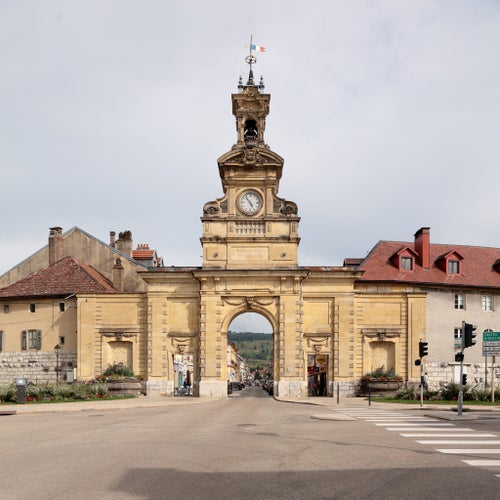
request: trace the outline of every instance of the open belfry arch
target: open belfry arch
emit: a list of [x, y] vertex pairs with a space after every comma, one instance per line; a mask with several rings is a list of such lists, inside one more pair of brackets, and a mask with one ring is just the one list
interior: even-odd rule
[[302, 267], [298, 265], [299, 217], [297, 204], [279, 196], [279, 184], [283, 171], [284, 160], [265, 143], [266, 120], [270, 107], [270, 95], [265, 93], [262, 79], [255, 84], [252, 65], [256, 60], [251, 58], [247, 83], [240, 80], [237, 93], [232, 94], [232, 110], [236, 123], [236, 144], [217, 160], [223, 195], [203, 205], [201, 243], [203, 254], [201, 267], [158, 267], [138, 272], [147, 284], [146, 293], [125, 295], [112, 298], [79, 296], [79, 334], [78, 376], [86, 379], [104, 368], [103, 353], [119, 352], [134, 362], [133, 370], [145, 378], [148, 394], [174, 394], [176, 381], [175, 362], [177, 356], [188, 356], [190, 360], [190, 379], [194, 396], [224, 397], [228, 394], [227, 335], [230, 324], [237, 316], [249, 312], [262, 314], [272, 326], [274, 346], [273, 368], [274, 391], [277, 396], [300, 397], [311, 395], [313, 383], [320, 395], [332, 395], [336, 386], [346, 394], [352, 394], [362, 374], [374, 368], [373, 363], [394, 363], [393, 369], [408, 379], [416, 376], [408, 365], [418, 347], [418, 337], [425, 329], [425, 294], [409, 294], [402, 290], [387, 291], [358, 286], [355, 281], [363, 274], [353, 267]]

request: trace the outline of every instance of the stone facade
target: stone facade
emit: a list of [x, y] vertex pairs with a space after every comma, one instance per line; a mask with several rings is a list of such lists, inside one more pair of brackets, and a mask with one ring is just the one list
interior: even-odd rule
[[16, 352], [0, 353], [0, 384], [7, 384], [13, 382], [17, 378], [21, 377], [30, 382], [40, 383], [72, 382], [74, 379], [74, 373], [76, 365], [77, 357], [76, 353], [60, 353], [58, 357], [54, 352], [38, 352]]

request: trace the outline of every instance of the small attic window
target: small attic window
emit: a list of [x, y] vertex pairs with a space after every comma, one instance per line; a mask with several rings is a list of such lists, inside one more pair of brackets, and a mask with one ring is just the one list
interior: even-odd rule
[[448, 267], [448, 273], [451, 274], [459, 274], [459, 261], [457, 260], [450, 260], [449, 259], [447, 269]]
[[401, 267], [400, 265], [401, 270], [409, 270], [409, 271], [413, 270], [413, 258], [411, 257], [401, 257]]

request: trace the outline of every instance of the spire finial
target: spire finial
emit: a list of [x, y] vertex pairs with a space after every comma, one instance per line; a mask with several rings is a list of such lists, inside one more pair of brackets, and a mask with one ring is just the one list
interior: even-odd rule
[[[245, 86], [254, 86], [260, 89], [264, 89], [262, 77], [259, 85], [255, 85], [254, 77], [253, 72], [253, 65], [257, 63], [257, 58], [254, 56], [253, 51], [265, 52], [265, 47], [256, 45], [253, 42], [253, 37], [251, 33], [250, 38], [249, 51], [249, 55], [245, 57], [245, 62], [250, 65], [249, 74], [248, 80]], [[237, 87], [241, 89], [240, 85]]]
[[253, 55], [253, 51], [255, 47], [253, 44], [253, 37], [251, 33], [250, 38], [249, 51], [249, 55], [245, 58], [245, 62], [250, 65], [249, 75], [247, 83], [247, 86], [254, 86], [253, 73], [253, 64], [256, 64], [257, 60], [255, 56]]

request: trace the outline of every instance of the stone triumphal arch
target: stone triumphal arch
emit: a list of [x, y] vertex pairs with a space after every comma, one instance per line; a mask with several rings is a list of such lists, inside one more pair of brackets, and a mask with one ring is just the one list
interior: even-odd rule
[[174, 394], [176, 356], [187, 355], [190, 361], [189, 374], [194, 396], [223, 397], [227, 392], [227, 331], [232, 320], [242, 313], [253, 312], [263, 315], [272, 325], [274, 344], [274, 389], [277, 396], [298, 397], [309, 395], [313, 377], [321, 395], [332, 395], [335, 386], [345, 393], [352, 393], [361, 376], [382, 353], [389, 352], [397, 371], [410, 377], [407, 368], [416, 344], [415, 338], [424, 328], [425, 296], [397, 291], [387, 293], [376, 287], [360, 287], [355, 283], [361, 273], [352, 267], [302, 267], [298, 265], [299, 217], [297, 204], [280, 196], [278, 189], [285, 161], [265, 143], [265, 130], [271, 95], [264, 93], [264, 84], [255, 84], [251, 64], [247, 84], [240, 81], [238, 92], [232, 95], [232, 111], [236, 121], [236, 144], [217, 160], [223, 194], [204, 204], [201, 220], [203, 259], [201, 267], [158, 267], [139, 272], [147, 284], [147, 292], [106, 296], [78, 296], [78, 376], [83, 379], [93, 377], [103, 369], [103, 352], [114, 352], [106, 346], [117, 341], [132, 363], [134, 371], [145, 379], [148, 393]]
[[203, 208], [202, 225], [203, 264], [201, 268], [161, 268], [141, 274], [148, 284], [147, 301], [151, 333], [165, 329], [168, 339], [166, 349], [193, 353], [195, 393], [201, 396], [220, 396], [226, 393], [227, 365], [225, 360], [228, 328], [234, 318], [245, 312], [255, 312], [264, 316], [272, 325], [274, 342], [274, 369], [275, 390], [278, 395], [301, 396], [308, 394], [308, 358], [321, 355], [327, 391], [331, 392], [333, 379], [343, 371], [338, 354], [341, 332], [352, 332], [352, 308], [356, 271], [344, 268], [303, 268], [298, 265], [299, 220], [297, 204], [278, 195], [284, 160], [265, 143], [264, 135], [271, 95], [263, 93], [264, 85], [255, 85], [251, 68], [248, 81], [239, 85], [239, 92], [232, 95], [232, 110], [236, 120], [237, 143], [230, 150], [219, 158], [218, 163], [223, 192], [222, 196], [206, 203]]

